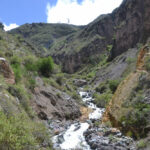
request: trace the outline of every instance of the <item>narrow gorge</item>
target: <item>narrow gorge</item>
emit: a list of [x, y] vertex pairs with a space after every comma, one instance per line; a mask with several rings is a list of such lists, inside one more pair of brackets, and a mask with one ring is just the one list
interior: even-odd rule
[[[80, 26], [62, 23], [27, 23], [19, 26], [6, 32], [6, 23], [0, 23], [0, 150], [150, 150], [150, 0], [123, 0], [120, 6], [108, 14], [101, 15], [87, 25]], [[77, 1], [72, 2], [77, 3]]]

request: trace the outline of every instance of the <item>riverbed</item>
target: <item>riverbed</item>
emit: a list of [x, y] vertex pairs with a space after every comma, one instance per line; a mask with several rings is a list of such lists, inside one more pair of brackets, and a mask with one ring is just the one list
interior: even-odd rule
[[134, 142], [130, 137], [126, 137], [122, 135], [122, 134], [119, 130], [112, 128], [102, 126], [102, 127], [97, 126], [96, 124], [100, 122], [103, 114], [105, 110], [104, 108], [99, 108], [93, 103], [92, 92], [83, 91], [82, 87], [78, 92], [86, 106], [93, 110], [92, 111], [89, 115], [89, 118], [83, 122], [79, 121], [79, 120], [71, 122], [70, 122], [66, 125], [65, 130], [63, 130], [57, 135], [52, 138], [53, 146], [54, 144], [54, 149], [59, 150], [94, 150], [94, 149], [98, 150], [100, 149], [113, 150], [117, 149], [118, 150], [127, 150], [127, 149], [131, 150], [135, 150], [134, 143]]

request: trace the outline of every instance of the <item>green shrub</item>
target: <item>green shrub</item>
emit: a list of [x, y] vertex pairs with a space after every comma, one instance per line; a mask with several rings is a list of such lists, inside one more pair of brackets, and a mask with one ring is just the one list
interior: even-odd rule
[[113, 45], [107, 45], [107, 51], [110, 52], [111, 52], [111, 51], [113, 47]]
[[18, 64], [19, 66], [21, 63], [21, 59], [17, 56], [13, 56], [10, 61], [11, 64], [14, 65]]
[[16, 114], [12, 116], [7, 116], [2, 112], [0, 112], [0, 148], [4, 150], [9, 150], [7, 149], [14, 150], [27, 150], [31, 149], [33, 150], [37, 149], [36, 147], [41, 144], [46, 142], [47, 143], [46, 147], [50, 149], [51, 145], [49, 138], [50, 139], [48, 132], [44, 125], [38, 122], [34, 122], [27, 117], [24, 113]]
[[16, 83], [17, 83], [21, 80], [22, 76], [21, 62], [21, 59], [17, 56], [13, 56], [11, 59], [11, 65], [14, 72], [15, 78]]
[[37, 71], [38, 70], [38, 66], [36, 60], [37, 59], [33, 56], [29, 56], [25, 58], [24, 61], [25, 66], [28, 71]]
[[50, 57], [45, 58], [41, 58], [38, 64], [38, 67], [39, 71], [43, 76], [48, 77], [50, 76], [54, 68], [54, 63], [52, 57], [48, 56]]
[[116, 90], [120, 82], [120, 80], [109, 80], [109, 86], [110, 90], [114, 93]]
[[127, 59], [127, 63], [130, 65], [132, 63], [136, 62], [136, 58], [134, 58], [128, 57]]
[[147, 147], [146, 146], [146, 141], [142, 140], [140, 140], [137, 144], [137, 148], [139, 149]]
[[105, 92], [107, 93], [100, 94], [96, 93], [92, 96], [94, 96], [94, 101], [98, 107], [105, 107], [111, 99], [112, 97], [112, 93], [109, 91]]
[[106, 91], [108, 88], [106, 83], [104, 82], [102, 83], [97, 87], [96, 86], [96, 90], [95, 88], [96, 92], [98, 92], [102, 94], [102, 93], [106, 92]]
[[29, 89], [31, 89], [33, 91], [36, 86], [36, 82], [35, 79], [31, 78], [30, 77], [28, 81], [29, 83]]
[[2, 112], [0, 112], [0, 145], [1, 149], [21, 150], [24, 149], [32, 149], [32, 147], [36, 145], [36, 141], [32, 134], [32, 133], [34, 130], [34, 126], [27, 121], [27, 120], [22, 114], [9, 117], [8, 117]]
[[147, 57], [145, 63], [145, 67], [147, 71], [150, 71], [150, 57]]
[[21, 85], [10, 85], [8, 88], [8, 92], [13, 96], [18, 98], [20, 103], [25, 110], [28, 114], [31, 118], [33, 114], [33, 113], [30, 106], [29, 101], [29, 95], [25, 88]]

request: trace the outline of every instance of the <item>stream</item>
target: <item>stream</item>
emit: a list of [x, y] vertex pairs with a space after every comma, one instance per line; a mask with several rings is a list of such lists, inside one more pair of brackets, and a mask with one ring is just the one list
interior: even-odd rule
[[78, 93], [81, 97], [83, 101], [87, 106], [88, 107], [92, 109], [92, 111], [89, 115], [89, 120], [88, 118], [85, 122], [75, 121], [71, 122], [67, 124], [65, 130], [64, 130], [57, 135], [55, 135], [52, 139], [53, 144], [53, 148], [57, 150], [101, 150], [101, 149], [108, 150], [116, 150], [114, 149], [121, 150], [127, 150], [127, 149], [131, 150], [135, 150], [134, 143], [132, 139], [128, 137], [123, 136], [121, 132], [118, 130], [114, 128], [103, 127], [99, 127], [95, 126], [95, 122], [101, 120], [102, 115], [105, 110], [104, 108], [98, 108], [93, 102], [92, 94], [90, 92], [86, 92], [81, 88]]

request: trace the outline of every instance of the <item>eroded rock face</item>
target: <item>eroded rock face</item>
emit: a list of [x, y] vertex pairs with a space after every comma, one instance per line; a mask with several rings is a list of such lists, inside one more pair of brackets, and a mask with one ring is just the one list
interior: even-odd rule
[[[110, 60], [114, 59], [117, 56], [121, 54], [131, 48], [135, 47], [137, 43], [144, 43], [149, 36], [150, 32], [150, 24], [149, 26], [150, 18], [150, 0], [124, 0], [121, 6], [115, 10], [110, 14], [100, 16], [88, 25], [78, 29], [73, 32], [70, 32], [66, 35], [65, 32], [62, 32], [61, 36], [58, 36], [58, 41], [56, 45], [54, 44], [53, 40], [47, 41], [47, 38], [46, 33], [44, 39], [39, 42], [38, 44], [37, 39], [32, 39], [38, 48], [40, 43], [41, 44], [50, 50], [49, 51], [48, 54], [52, 56], [57, 64], [61, 64], [64, 72], [73, 73], [79, 70], [85, 64], [89, 63], [90, 59], [96, 59], [104, 54], [109, 53], [107, 49], [108, 44], [113, 46], [110, 56]], [[28, 25], [29, 29], [26, 33], [21, 27], [12, 31], [12, 33], [17, 33], [22, 34], [26, 38], [30, 38], [30, 27], [37, 29], [34, 27], [37, 26], [41, 27], [43, 24], [31, 24], [33, 25]], [[39, 32], [32, 32], [31, 36], [36, 36]], [[58, 29], [64, 30], [63, 28], [59, 27]], [[47, 28], [48, 32], [51, 29]], [[45, 44], [45, 39], [47, 42]]]
[[111, 122], [113, 126], [121, 129], [123, 133], [128, 134], [130, 133], [130, 136], [132, 136], [136, 138], [139, 137], [145, 137], [150, 131], [149, 124], [150, 126], [150, 110], [149, 93], [150, 89], [149, 82], [150, 84], [150, 80], [149, 73], [150, 75], [149, 68], [149, 64], [148, 60], [150, 59], [150, 47], [148, 46], [144, 46], [139, 53], [137, 61], [136, 70], [128, 75], [125, 79], [121, 82], [107, 107], [103, 117], [103, 122], [111, 121]]
[[[130, 49], [126, 52], [125, 52], [119, 56], [118, 56], [106, 66], [103, 67], [98, 70], [100, 71], [97, 71], [96, 75], [93, 81], [91, 82], [94, 82], [96, 88], [100, 83], [101, 83], [107, 80], [121, 79], [119, 78], [122, 77], [126, 70], [129, 66], [130, 65], [128, 61], [131, 60], [137, 61], [136, 60], [135, 58], [137, 57], [138, 49], [136, 48], [132, 48], [134, 49]], [[136, 68], [136, 61], [135, 64], [132, 69], [135, 70]]]
[[44, 120], [55, 118], [53, 119], [73, 119], [78, 118], [81, 114], [79, 108], [79, 107], [72, 98], [65, 93], [64, 93], [53, 87], [49, 86], [45, 87], [46, 86], [40, 86], [42, 87], [35, 88], [34, 100], [33, 102], [34, 108], [36, 111], [39, 117]]
[[120, 7], [119, 9], [115, 10], [113, 14], [111, 15], [115, 18], [114, 20], [116, 25], [115, 26], [116, 30], [115, 35], [114, 45], [112, 50], [111, 57], [112, 59], [117, 56], [126, 51], [130, 48], [133, 48], [137, 43], [141, 43], [146, 42], [146, 41], [149, 36], [150, 32], [150, 28], [149, 24], [150, 20], [150, 1], [148, 0], [124, 0], [124, 1]]
[[0, 72], [4, 77], [7, 83], [12, 84], [16, 83], [15, 82], [15, 77], [13, 72], [9, 65], [9, 64], [6, 60], [5, 58], [0, 57]]
[[[109, 59], [111, 60], [115, 58], [117, 56], [128, 50], [129, 48], [133, 48], [135, 47], [137, 43], [145, 43], [150, 34], [150, 24], [149, 26], [150, 18], [150, 1], [148, 0], [124, 0], [121, 6], [115, 10], [110, 14], [101, 16], [95, 20], [95, 21], [88, 25], [83, 29], [81, 33], [78, 37], [78, 39], [83, 42], [88, 39], [92, 39], [95, 35], [101, 36], [101, 38], [97, 39], [96, 39], [80, 49], [80, 51], [76, 52], [74, 52], [74, 46], [72, 46], [72, 52], [68, 53], [61, 53], [61, 50], [65, 49], [63, 47], [59, 49], [60, 53], [55, 55], [54, 58], [55, 59], [57, 63], [59, 63], [63, 64], [63, 70], [66, 72], [72, 73], [78, 70], [82, 65], [83, 64], [87, 63], [91, 56], [92, 57], [96, 59], [96, 56], [102, 55], [104, 51], [106, 53], [107, 46], [109, 45], [113, 45], [113, 46]], [[74, 39], [68, 43], [64, 43], [68, 46], [74, 43]]]

